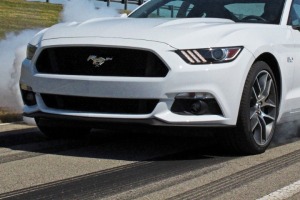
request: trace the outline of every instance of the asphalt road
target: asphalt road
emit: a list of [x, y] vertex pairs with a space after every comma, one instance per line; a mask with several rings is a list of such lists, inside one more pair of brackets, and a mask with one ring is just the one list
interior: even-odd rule
[[286, 199], [300, 199], [300, 143], [296, 128], [291, 128], [294, 124], [282, 125], [278, 129], [275, 141], [266, 153], [253, 156], [237, 156], [220, 147], [212, 137], [199, 137], [193, 134], [179, 133], [157, 133], [93, 130], [89, 137], [78, 140], [48, 140], [40, 133], [36, 127], [22, 124], [0, 124], [0, 199], [156, 199]]

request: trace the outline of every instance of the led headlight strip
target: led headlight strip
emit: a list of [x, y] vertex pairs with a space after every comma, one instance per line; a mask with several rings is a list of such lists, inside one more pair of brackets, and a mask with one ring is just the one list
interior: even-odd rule
[[230, 62], [234, 60], [239, 54], [242, 51], [243, 47], [222, 47], [218, 48], [214, 48], [198, 49], [193, 49], [177, 50], [176, 53], [184, 60], [188, 63], [191, 64], [204, 64], [217, 63]]

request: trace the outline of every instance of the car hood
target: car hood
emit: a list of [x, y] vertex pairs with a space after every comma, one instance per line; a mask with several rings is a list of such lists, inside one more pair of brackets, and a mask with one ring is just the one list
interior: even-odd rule
[[[198, 47], [208, 47], [216, 45], [221, 40], [232, 33], [246, 29], [253, 28], [253, 26], [260, 26], [253, 24], [238, 24], [230, 20], [213, 18], [195, 18], [173, 19], [169, 19], [121, 18], [105, 19], [99, 18], [86, 21], [82, 23], [73, 22], [71, 23], [58, 24], [48, 29], [43, 35], [42, 40], [61, 38], [93, 37], [116, 38], [143, 40], [165, 43], [175, 48], [184, 48], [188, 46], [189, 48]], [[235, 44], [231, 42], [231, 46]]]

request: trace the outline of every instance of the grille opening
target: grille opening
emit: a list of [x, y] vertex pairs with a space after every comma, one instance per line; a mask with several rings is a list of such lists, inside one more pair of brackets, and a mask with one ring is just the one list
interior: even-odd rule
[[160, 100], [154, 99], [127, 99], [105, 98], [84, 97], [72, 96], [57, 95], [47, 94], [40, 94], [46, 106], [50, 108], [67, 110], [71, 110], [85, 112], [105, 113], [110, 114], [150, 114], [154, 109], [159, 101]]
[[[167, 66], [153, 53], [148, 51], [131, 49], [97, 47], [57, 47], [53, 48], [44, 49], [39, 56], [36, 63], [37, 72], [44, 73], [53, 74], [76, 75], [101, 76], [113, 76], [136, 77], [165, 77], [169, 71]], [[101, 59], [106, 61], [100, 65], [93, 64], [93, 59], [87, 59], [91, 56]]]

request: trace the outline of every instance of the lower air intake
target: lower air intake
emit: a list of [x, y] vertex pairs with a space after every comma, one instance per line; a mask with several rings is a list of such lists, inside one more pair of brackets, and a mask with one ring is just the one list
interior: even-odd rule
[[83, 97], [69, 96], [59, 95], [45, 94], [41, 94], [43, 100], [46, 106], [50, 108], [66, 110], [84, 112], [100, 113], [115, 114], [150, 114], [154, 109], [159, 101], [154, 99], [127, 99], [105, 98]]

